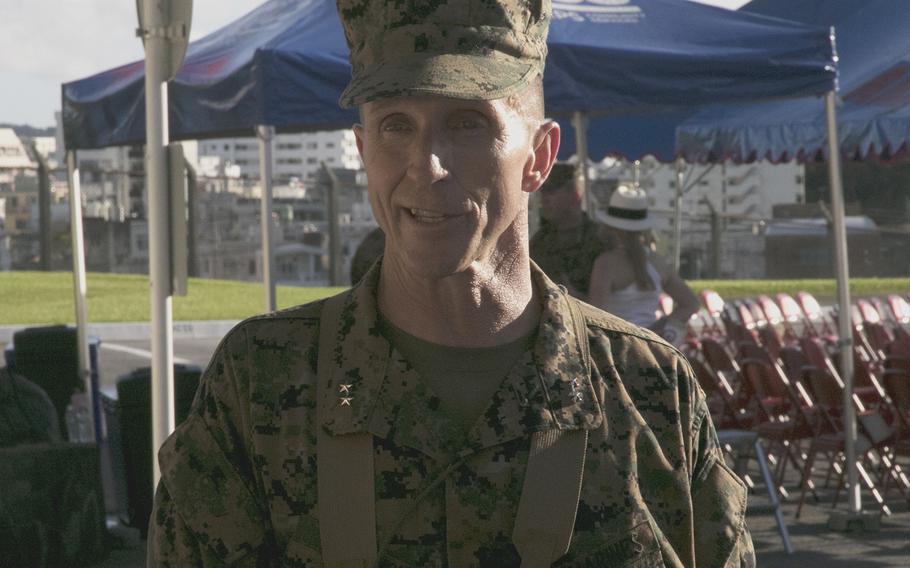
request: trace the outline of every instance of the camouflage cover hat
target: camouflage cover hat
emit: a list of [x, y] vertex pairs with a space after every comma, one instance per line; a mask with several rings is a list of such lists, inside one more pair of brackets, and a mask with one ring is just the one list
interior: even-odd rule
[[341, 106], [347, 108], [380, 98], [405, 95], [434, 94], [467, 99], [486, 100], [501, 98], [523, 87], [537, 74], [543, 72], [546, 50], [546, 38], [551, 15], [551, 0], [408, 0], [393, 2], [382, 0], [337, 0], [337, 7], [350, 51], [352, 78], [340, 99]]

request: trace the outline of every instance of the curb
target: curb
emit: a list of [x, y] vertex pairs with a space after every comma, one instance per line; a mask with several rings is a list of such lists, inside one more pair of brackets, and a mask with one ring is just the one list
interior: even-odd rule
[[[121, 323], [89, 323], [87, 327], [88, 335], [97, 337], [104, 341], [117, 341], [146, 340], [150, 338], [150, 322], [123, 322]], [[210, 321], [182, 321], [174, 322], [172, 327], [174, 339], [183, 338], [200, 339], [221, 338], [241, 320], [212, 320]], [[40, 327], [48, 324], [19, 324], [0, 326], [0, 343], [7, 344], [11, 342], [15, 332], [30, 327]]]

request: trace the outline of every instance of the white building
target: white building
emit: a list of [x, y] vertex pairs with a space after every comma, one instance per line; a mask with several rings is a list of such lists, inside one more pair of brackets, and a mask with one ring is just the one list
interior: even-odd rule
[[[273, 142], [273, 177], [278, 180], [296, 177], [306, 181], [312, 180], [321, 167], [322, 161], [331, 168], [359, 169], [361, 165], [353, 132], [348, 130], [283, 134], [277, 135]], [[200, 162], [208, 157], [217, 157], [225, 168], [232, 166], [239, 166], [241, 178], [259, 179], [259, 140], [253, 137], [200, 140], [198, 148]]]
[[3, 170], [33, 169], [36, 165], [29, 155], [23, 143], [12, 128], [0, 128], [0, 177], [8, 173]]
[[[684, 220], [708, 217], [712, 206], [722, 216], [760, 221], [771, 218], [773, 205], [784, 203], [803, 203], [805, 199], [805, 182], [804, 167], [796, 162], [777, 164], [760, 162], [751, 164], [723, 164], [689, 165], [685, 169], [682, 204]], [[640, 186], [648, 195], [651, 208], [662, 220], [660, 229], [671, 229], [676, 196], [676, 170], [674, 164], [662, 164], [652, 159], [645, 159], [640, 164], [638, 177]], [[635, 178], [634, 165], [630, 163], [606, 160], [603, 164], [595, 168], [597, 178], [613, 180], [617, 183], [631, 184]]]

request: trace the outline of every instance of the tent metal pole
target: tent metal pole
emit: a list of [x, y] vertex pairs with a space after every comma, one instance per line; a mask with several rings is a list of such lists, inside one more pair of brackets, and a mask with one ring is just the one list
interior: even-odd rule
[[[168, 72], [169, 40], [164, 34], [150, 33], [144, 38], [145, 46], [146, 184], [148, 207], [148, 225], [152, 371], [151, 389], [152, 409], [152, 422], [153, 482], [156, 487], [160, 476], [156, 452], [175, 427], [173, 375], [173, 354], [170, 245], [169, 228], [170, 209], [168, 183], [167, 147], [169, 140], [168, 119], [168, 91], [167, 82]], [[146, 1], [142, 3], [143, 16], [140, 20], [144, 27], [151, 30], [160, 30], [168, 25], [165, 3]]]
[[51, 228], [52, 224], [51, 215], [51, 185], [48, 165], [43, 155], [38, 151], [33, 141], [32, 146], [38, 165], [38, 200], [40, 251], [40, 271], [51, 271]]
[[196, 170], [189, 162], [185, 162], [187, 182], [187, 236], [188, 258], [188, 277], [198, 277], [199, 273], [198, 264], [198, 245], [196, 236], [197, 224], [198, 178]]
[[853, 403], [854, 381], [851, 306], [849, 287], [849, 271], [845, 222], [845, 212], [836, 119], [835, 92], [831, 91], [825, 97], [826, 116], [828, 135], [828, 168], [837, 263], [836, 270], [837, 291], [839, 308], [838, 327], [841, 369], [841, 373], [844, 384], [843, 403], [843, 419], [845, 432], [845, 453], [848, 485], [848, 505], [850, 513], [859, 513], [862, 507], [856, 462], [856, 447], [857, 431], [855, 411]]
[[684, 159], [680, 157], [675, 161], [676, 171], [676, 189], [674, 211], [674, 223], [673, 228], [674, 232], [673, 251], [673, 267], [675, 272], [679, 272], [681, 261], [681, 239], [682, 209], [683, 186], [684, 182], [685, 163]]
[[589, 215], [593, 215], [596, 208], [592, 195], [589, 190], [588, 163], [587, 128], [588, 120], [585, 112], [575, 111], [572, 116], [572, 122], [576, 138], [576, 155], [577, 155], [582, 186], [583, 197], [582, 202], [583, 206]]
[[276, 311], [276, 289], [274, 279], [273, 232], [272, 225], [273, 170], [272, 165], [274, 130], [273, 126], [259, 125], [256, 130], [259, 141], [259, 147], [261, 186], [261, 229], [262, 251], [262, 270], [265, 293], [265, 305], [267, 312]]
[[340, 235], [339, 212], [339, 202], [342, 190], [340, 181], [334, 171], [323, 161], [321, 166], [325, 174], [324, 178], [326, 197], [327, 216], [329, 228], [329, 286], [342, 286], [341, 263], [342, 265]]
[[[76, 153], [73, 149], [66, 153], [68, 177], [72, 250], [73, 276], [79, 371], [85, 388], [85, 402], [88, 412], [88, 416], [94, 416], [93, 401], [93, 391], [91, 381], [90, 358], [87, 329], [87, 307], [86, 294], [87, 290], [83, 227], [82, 204], [82, 197], [79, 172], [76, 160]], [[92, 429], [92, 439], [97, 440], [97, 433], [94, 432], [95, 422], [91, 419]]]

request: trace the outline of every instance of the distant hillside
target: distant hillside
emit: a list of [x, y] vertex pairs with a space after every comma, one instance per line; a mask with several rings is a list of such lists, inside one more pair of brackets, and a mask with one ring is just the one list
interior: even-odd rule
[[53, 136], [55, 135], [55, 128], [53, 127], [40, 128], [27, 125], [23, 125], [0, 123], [0, 128], [12, 128], [17, 135], [21, 137]]

